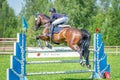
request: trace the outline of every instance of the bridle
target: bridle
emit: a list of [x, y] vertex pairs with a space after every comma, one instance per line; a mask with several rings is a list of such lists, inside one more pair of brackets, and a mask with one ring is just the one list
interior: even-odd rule
[[[40, 26], [44, 28], [46, 24], [50, 23], [50, 21], [47, 22], [44, 22], [43, 24], [43, 22], [40, 24], [44, 26]], [[36, 21], [39, 19], [36, 17], [35, 20]], [[48, 27], [49, 27], [49, 26], [48, 25]]]

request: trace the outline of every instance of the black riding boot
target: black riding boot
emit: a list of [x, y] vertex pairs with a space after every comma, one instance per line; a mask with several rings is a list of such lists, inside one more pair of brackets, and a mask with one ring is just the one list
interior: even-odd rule
[[54, 25], [51, 25], [50, 29], [50, 33], [49, 31], [48, 35], [51, 39], [53, 31], [54, 27]]

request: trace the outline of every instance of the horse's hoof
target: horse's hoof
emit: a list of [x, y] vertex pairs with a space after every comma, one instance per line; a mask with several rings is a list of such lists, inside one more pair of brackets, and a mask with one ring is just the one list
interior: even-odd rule
[[39, 36], [36, 36], [36, 40], [40, 39], [39, 38]]
[[85, 67], [85, 64], [83, 62], [82, 66]]
[[87, 65], [86, 64], [87, 68], [91, 69], [91, 65]]
[[44, 49], [44, 47], [41, 47], [41, 49]]
[[49, 44], [45, 46], [49, 48], [52, 49], [52, 46]]
[[38, 45], [38, 47], [41, 47], [39, 48], [44, 49], [42, 46]]
[[82, 61], [80, 64], [83, 68], [85, 65]]

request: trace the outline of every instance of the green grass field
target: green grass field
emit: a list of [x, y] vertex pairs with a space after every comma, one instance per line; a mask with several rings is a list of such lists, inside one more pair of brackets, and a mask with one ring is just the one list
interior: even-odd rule
[[[78, 64], [80, 63], [61, 63], [63, 64], [58, 63], [56, 64], [31, 64], [27, 65], [27, 71], [28, 73], [31, 72], [49, 71], [56, 71], [71, 70], [79, 70], [84, 69], [84, 70], [88, 68], [83, 68]], [[89, 73], [85, 73], [69, 74], [65, 74], [49, 75], [39, 75], [31, 76], [27, 76], [28, 80], [93, 80], [91, 79], [90, 79], [90, 75], [92, 74], [90, 71]], [[116, 55], [110, 54], [108, 56], [108, 63], [110, 64], [111, 68], [111, 80], [120, 80], [120, 55]], [[10, 67], [10, 55], [0, 55], [0, 80], [6, 80], [6, 69]], [[60, 60], [75, 59], [76, 61], [76, 58], [48, 58], [50, 59], [46, 58], [44, 59], [27, 59], [27, 61], [42, 60]], [[77, 59], [79, 59], [78, 57]]]

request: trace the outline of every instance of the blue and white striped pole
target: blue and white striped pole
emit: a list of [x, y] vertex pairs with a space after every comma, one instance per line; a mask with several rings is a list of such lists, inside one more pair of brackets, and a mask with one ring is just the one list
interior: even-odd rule
[[105, 72], [109, 72], [110, 74], [110, 66], [111, 65], [107, 64], [107, 57], [105, 53], [104, 52], [104, 44], [102, 40], [102, 35], [99, 33], [95, 33], [94, 36], [94, 71], [92, 75], [92, 78], [103, 78], [105, 73]]
[[23, 30], [21, 34], [17, 34], [17, 41], [18, 42], [14, 43], [14, 54], [15, 55], [11, 56], [11, 61], [10, 59], [11, 63], [10, 61], [11, 65], [10, 63], [10, 69], [7, 69], [7, 80], [26, 80], [27, 79], [26, 76], [26, 37], [25, 33], [28, 27], [27, 23], [24, 17], [22, 18]]

